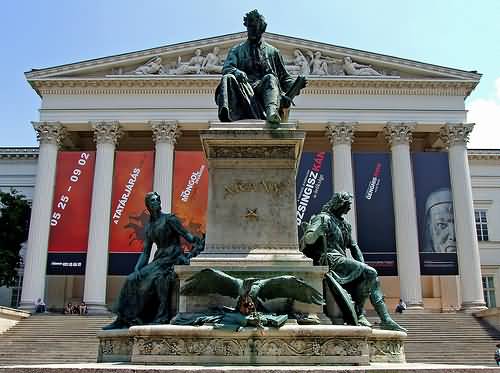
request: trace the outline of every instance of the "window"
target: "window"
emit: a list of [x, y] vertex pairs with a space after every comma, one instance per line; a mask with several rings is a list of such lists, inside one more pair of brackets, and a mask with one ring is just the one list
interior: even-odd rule
[[495, 308], [496, 306], [495, 291], [494, 284], [494, 280], [493, 276], [483, 276], [482, 278], [483, 288], [483, 292], [485, 301], [488, 308]]
[[488, 235], [487, 218], [486, 213], [487, 210], [481, 209], [476, 209], [475, 212], [475, 217], [476, 229], [478, 241], [487, 241], [489, 240]]

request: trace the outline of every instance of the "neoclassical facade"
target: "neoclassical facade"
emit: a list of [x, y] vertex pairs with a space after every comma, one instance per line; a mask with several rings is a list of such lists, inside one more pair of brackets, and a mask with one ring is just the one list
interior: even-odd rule
[[[474, 124], [467, 123], [464, 100], [479, 82], [480, 74], [275, 34], [266, 34], [266, 41], [280, 49], [290, 72], [308, 75], [309, 84], [296, 101], [289, 120], [298, 124], [298, 128], [306, 132], [304, 151], [332, 152], [333, 190], [357, 193], [352, 161], [354, 153], [386, 152], [390, 154], [395, 239], [398, 275], [382, 278], [386, 294], [392, 302], [402, 297], [412, 309], [448, 310], [453, 309], [475, 310], [484, 307], [480, 252], [476, 235], [473, 186], [466, 145]], [[30, 309], [35, 298], [46, 297], [48, 304], [60, 305], [72, 297], [62, 297], [61, 292], [83, 298], [93, 313], [106, 310], [123, 279], [108, 275], [108, 248], [114, 161], [116, 151], [154, 150], [153, 189], [163, 195], [163, 209], [171, 212], [174, 156], [176, 150], [202, 150], [198, 134], [218, 118], [213, 94], [220, 79], [220, 65], [229, 48], [245, 39], [244, 32], [27, 72], [25, 77], [42, 100], [39, 119], [33, 123], [40, 144], [21, 303], [22, 308]], [[58, 150], [95, 151], [95, 160], [85, 275], [69, 280], [46, 275], [47, 256], [58, 154]], [[427, 153], [447, 153], [454, 215], [458, 276], [421, 275], [419, 238], [412, 158], [414, 152]], [[349, 216], [354, 236], [359, 235], [355, 206]]]

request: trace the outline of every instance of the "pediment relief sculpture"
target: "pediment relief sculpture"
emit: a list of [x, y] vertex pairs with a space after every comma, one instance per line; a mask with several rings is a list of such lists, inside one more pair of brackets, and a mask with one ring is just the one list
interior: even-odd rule
[[323, 56], [320, 51], [313, 52], [309, 50], [305, 52], [306, 57], [302, 51], [296, 49], [293, 53], [295, 58], [288, 60], [286, 67], [289, 72], [294, 75], [315, 76], [324, 76], [328, 75], [339, 76], [373, 76], [394, 75], [394, 73], [387, 74], [387, 73], [375, 70], [371, 65], [366, 65], [354, 62], [350, 56], [345, 56], [342, 58], [338, 58], [327, 56]]
[[[177, 56], [175, 64], [162, 64], [162, 56], [156, 56], [152, 58], [132, 71], [133, 75], [180, 75], [203, 74], [221, 74], [224, 59], [220, 54], [220, 47], [214, 47], [212, 51], [208, 53], [204, 56], [201, 49], [196, 49], [192, 57], [188, 61], [183, 61], [181, 55]], [[120, 74], [131, 74], [129, 71], [124, 73], [123, 70], [113, 72]]]
[[[319, 51], [314, 52], [310, 50], [302, 51], [296, 48], [289, 57], [284, 52], [284, 59], [287, 71], [292, 75], [313, 76], [399, 76], [398, 71], [385, 71], [381, 68], [370, 65], [360, 63], [353, 60], [351, 56], [330, 56], [324, 55]], [[222, 55], [220, 47], [215, 46], [210, 52], [204, 54], [201, 48], [196, 49], [191, 57], [187, 59], [182, 55], [178, 54], [175, 58], [170, 57], [170, 64], [165, 56], [155, 56], [133, 69], [113, 69], [112, 74], [121, 75], [202, 75], [221, 74], [227, 51]]]

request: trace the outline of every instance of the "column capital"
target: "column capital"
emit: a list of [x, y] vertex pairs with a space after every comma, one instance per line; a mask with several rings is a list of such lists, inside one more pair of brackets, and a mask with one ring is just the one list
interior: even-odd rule
[[181, 132], [179, 128], [176, 120], [156, 120], [147, 122], [151, 125], [153, 133], [153, 139], [155, 143], [164, 142], [174, 145], [178, 136], [179, 136]]
[[472, 131], [475, 124], [473, 123], [446, 123], [440, 130], [440, 138], [448, 147], [454, 145], [466, 145], [469, 140], [470, 134]]
[[388, 122], [384, 128], [385, 134], [386, 139], [391, 146], [401, 144], [410, 144], [412, 140], [412, 129], [413, 131], [417, 123], [411, 122]]
[[44, 121], [42, 122], [32, 122], [33, 127], [36, 132], [37, 140], [42, 144], [51, 144], [60, 145], [64, 137], [65, 133], [65, 129], [60, 122], [50, 122]]
[[357, 122], [329, 122], [326, 127], [326, 133], [329, 138], [332, 145], [342, 144], [346, 144], [350, 145], [354, 139], [354, 132]]
[[98, 121], [94, 122], [89, 122], [94, 130], [94, 139], [97, 144], [110, 143], [116, 145], [119, 138], [121, 137], [122, 133], [121, 127], [118, 121]]

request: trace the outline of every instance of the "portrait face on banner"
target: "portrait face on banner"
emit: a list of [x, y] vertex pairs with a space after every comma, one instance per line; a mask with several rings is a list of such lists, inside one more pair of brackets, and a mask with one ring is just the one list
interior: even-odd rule
[[456, 253], [456, 246], [453, 209], [452, 198], [450, 189], [446, 188], [441, 188], [431, 192], [427, 198], [425, 206], [425, 221], [424, 226], [425, 232], [423, 252], [448, 253]]
[[420, 257], [421, 275], [458, 275], [457, 253], [454, 220], [454, 215], [448, 161], [448, 154], [444, 152], [421, 152], [412, 154], [414, 181], [419, 237]]

